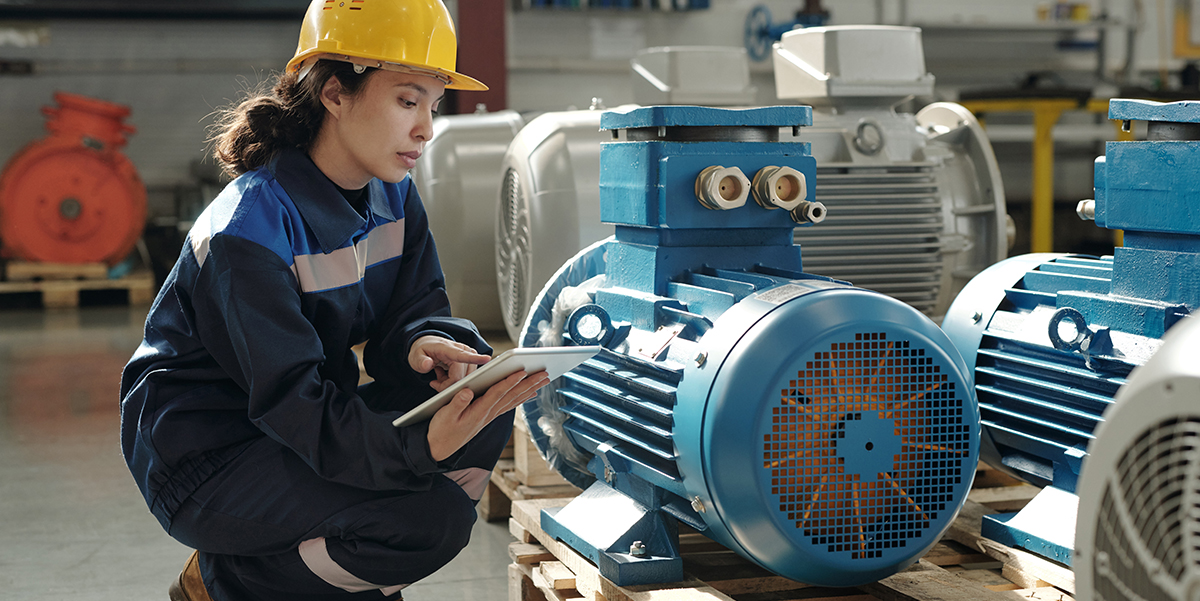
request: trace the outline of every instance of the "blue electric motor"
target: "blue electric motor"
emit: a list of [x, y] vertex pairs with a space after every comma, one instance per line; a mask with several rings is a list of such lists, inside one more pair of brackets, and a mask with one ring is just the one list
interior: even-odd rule
[[1076, 482], [1094, 430], [1132, 369], [1144, 363], [1157, 349], [1165, 332], [1200, 304], [1200, 101], [1165, 104], [1134, 100], [1112, 100], [1110, 119], [1147, 122], [1147, 141], [1106, 143], [1106, 156], [1096, 159], [1094, 177], [1095, 199], [1079, 203], [1079, 215], [1107, 228], [1124, 230], [1124, 243], [1111, 257], [1097, 258], [1073, 255], [1033, 254], [1007, 259], [980, 273], [960, 292], [942, 325], [973, 370], [983, 426], [982, 459], [1045, 489], [1021, 513], [984, 517], [983, 534], [1006, 545], [1023, 547], [1069, 565], [1075, 536]]
[[848, 586], [879, 580], [914, 562], [938, 540], [965, 500], [978, 460], [978, 415], [970, 372], [946, 336], [924, 315], [896, 299], [803, 271], [792, 228], [822, 219], [825, 208], [815, 201], [815, 166], [808, 143], [778, 141], [780, 128], [811, 125], [811, 108], [799, 106], [737, 110], [663, 105], [603, 114], [600, 125], [614, 137], [601, 148], [601, 219], [615, 225], [616, 236], [585, 249], [558, 271], [536, 300], [523, 329], [522, 346], [602, 344], [604, 350], [523, 407], [538, 449], [567, 479], [587, 490], [563, 509], [543, 512], [542, 527], [597, 563], [602, 574], [620, 585], [681, 580], [678, 523], [702, 532], [758, 564], [785, 577], [819, 585]]

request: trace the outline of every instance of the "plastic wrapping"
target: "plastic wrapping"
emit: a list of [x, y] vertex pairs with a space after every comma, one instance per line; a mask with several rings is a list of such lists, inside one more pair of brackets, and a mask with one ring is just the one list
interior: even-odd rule
[[[521, 347], [543, 347], [564, 345], [564, 325], [571, 312], [580, 306], [593, 301], [596, 290], [603, 287], [605, 282], [606, 252], [611, 237], [586, 247], [556, 272], [537, 296], [525, 319], [520, 342]], [[558, 383], [552, 383], [540, 391], [538, 397], [524, 404], [524, 413], [531, 436], [547, 464], [570, 482], [581, 488], [587, 488], [595, 479], [586, 466], [592, 455], [580, 452], [567, 437], [563, 427], [567, 415], [558, 410], [562, 399], [556, 392]]]

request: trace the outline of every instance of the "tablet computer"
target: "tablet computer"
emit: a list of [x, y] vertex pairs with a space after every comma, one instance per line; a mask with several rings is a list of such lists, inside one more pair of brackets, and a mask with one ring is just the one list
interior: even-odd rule
[[492, 386], [515, 372], [523, 370], [530, 374], [545, 370], [552, 380], [564, 374], [600, 351], [601, 346], [568, 346], [564, 347], [532, 347], [511, 349], [494, 358], [465, 377], [398, 418], [392, 423], [396, 427], [408, 426], [431, 418], [437, 411], [450, 402], [454, 395], [464, 388], [470, 388], [477, 397], [488, 390]]

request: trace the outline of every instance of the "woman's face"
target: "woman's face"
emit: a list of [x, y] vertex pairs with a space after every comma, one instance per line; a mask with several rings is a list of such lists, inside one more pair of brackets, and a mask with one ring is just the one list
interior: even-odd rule
[[444, 95], [444, 83], [432, 77], [380, 70], [369, 77], [357, 96], [351, 97], [338, 94], [336, 103], [331, 103], [329, 95], [323, 92], [323, 99], [330, 112], [326, 120], [329, 148], [324, 148], [322, 154], [333, 162], [335, 173], [327, 173], [339, 186], [351, 188], [363, 187], [373, 176], [391, 184], [402, 180], [414, 166], [432, 134], [432, 120]]

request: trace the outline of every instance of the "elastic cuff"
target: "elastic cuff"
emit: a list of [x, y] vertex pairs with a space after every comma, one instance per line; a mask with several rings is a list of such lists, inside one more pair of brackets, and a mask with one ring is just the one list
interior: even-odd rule
[[432, 458], [428, 443], [428, 437], [429, 419], [419, 423], [400, 428], [402, 449], [410, 464], [412, 471], [418, 475], [427, 475], [447, 471]]

